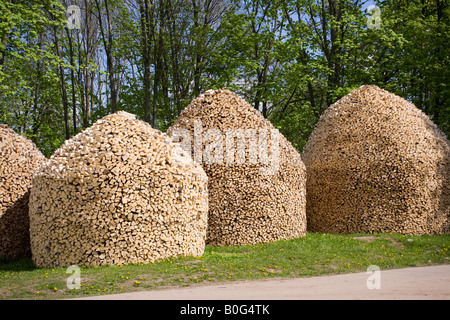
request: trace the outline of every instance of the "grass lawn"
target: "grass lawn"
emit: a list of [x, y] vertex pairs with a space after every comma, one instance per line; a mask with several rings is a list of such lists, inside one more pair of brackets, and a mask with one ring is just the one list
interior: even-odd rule
[[154, 263], [117, 266], [107, 266], [91, 268], [81, 268], [81, 282], [80, 289], [68, 289], [66, 268], [39, 269], [35, 267], [30, 259], [11, 261], [0, 260], [0, 299], [55, 299], [128, 292], [133, 291], [197, 285], [238, 280], [301, 277], [365, 271], [371, 265], [377, 265], [381, 270], [397, 268], [443, 264], [449, 264], [450, 235], [420, 236], [413, 236], [393, 234], [381, 234], [369, 235], [365, 234], [337, 235], [308, 232], [306, 237], [256, 245], [219, 247], [207, 246], [204, 255], [200, 257], [193, 256], [162, 260]]

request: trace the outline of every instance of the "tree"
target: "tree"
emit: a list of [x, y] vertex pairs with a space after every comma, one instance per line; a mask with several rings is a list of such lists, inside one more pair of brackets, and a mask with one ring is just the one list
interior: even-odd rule
[[151, 96], [151, 71], [150, 69], [151, 65], [152, 53], [151, 49], [152, 45], [151, 40], [154, 33], [154, 17], [155, 13], [153, 4], [151, 4], [149, 0], [139, 0], [140, 21], [141, 33], [141, 46], [143, 62], [144, 76], [144, 121], [150, 122]]
[[450, 89], [447, 84], [450, 74], [448, 66], [450, 62], [450, 50], [448, 45], [444, 45], [450, 40], [450, 26], [449, 22], [450, 7], [442, 0], [418, 0], [410, 1], [389, 0], [380, 1], [382, 24], [394, 34], [401, 35], [402, 41], [393, 46], [386, 47], [385, 59], [380, 59], [376, 80], [381, 83], [385, 83], [387, 89], [407, 99], [423, 110], [450, 137]]
[[[112, 20], [112, 13], [110, 9], [110, 0], [104, 0], [103, 2], [104, 6], [103, 9], [100, 5], [99, 0], [95, 0], [97, 10], [98, 18], [99, 25], [104, 48], [107, 60], [107, 65], [109, 84], [110, 94], [111, 112], [114, 113], [117, 111], [117, 104], [118, 98], [116, 84], [114, 65], [113, 51], [114, 47], [114, 36]], [[102, 10], [104, 10], [105, 14], [102, 14]]]
[[[424, 111], [449, 135], [450, 131], [449, 47], [445, 45], [450, 40], [449, 7], [443, 0], [376, 0], [382, 23], [372, 29], [366, 7], [373, 2], [364, 0], [188, 0], [76, 0], [72, 1], [60, 0], [0, 0], [0, 122], [5, 122], [19, 132], [31, 138], [45, 154], [49, 155], [68, 138], [104, 115], [122, 109], [133, 113], [162, 131], [168, 128], [192, 99], [205, 90], [225, 87], [239, 93], [259, 110], [301, 151], [317, 121], [328, 106], [352, 90], [364, 84], [375, 84], [408, 99]], [[66, 9], [69, 4], [81, 7], [81, 30], [66, 29]]]

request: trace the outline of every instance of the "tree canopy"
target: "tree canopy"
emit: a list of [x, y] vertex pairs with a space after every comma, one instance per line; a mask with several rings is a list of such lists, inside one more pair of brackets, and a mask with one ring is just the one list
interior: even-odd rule
[[187, 0], [0, 0], [0, 121], [33, 140], [47, 157], [67, 139], [105, 115], [120, 110], [131, 112], [163, 132], [173, 123], [185, 106], [200, 93], [208, 89], [227, 88], [243, 96], [268, 119], [301, 151], [316, 123], [325, 109], [341, 97], [364, 84], [374, 84], [405, 98], [424, 111], [448, 136], [450, 132], [450, 94], [449, 79], [450, 51], [449, 4], [443, 0], [383, 0], [377, 1], [351, 0]]

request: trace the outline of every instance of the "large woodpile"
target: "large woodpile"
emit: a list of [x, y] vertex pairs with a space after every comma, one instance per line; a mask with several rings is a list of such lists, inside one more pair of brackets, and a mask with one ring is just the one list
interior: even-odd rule
[[12, 259], [30, 255], [29, 219], [28, 210], [29, 189], [30, 189], [33, 176], [40, 166], [46, 159], [38, 149], [33, 142], [19, 135], [5, 125], [0, 125], [0, 257], [6, 257]]
[[317, 124], [303, 152], [303, 160], [307, 168], [308, 175], [307, 186], [307, 212], [308, 230], [335, 233], [371, 233], [392, 232], [406, 234], [433, 234], [450, 232], [450, 144], [446, 137], [426, 115], [412, 104], [400, 97], [374, 86], [362, 86], [341, 99], [327, 109]]
[[201, 167], [186, 156], [180, 146], [172, 142], [171, 138], [124, 111], [103, 118], [90, 127], [69, 140], [53, 154], [48, 163], [35, 177], [30, 197], [30, 226], [32, 255], [34, 263], [41, 267], [76, 265], [89, 266], [148, 262], [163, 258], [182, 255], [203, 255], [206, 233], [208, 204], [207, 193], [207, 176]]
[[304, 165], [299, 154], [287, 140], [254, 108], [246, 101], [230, 91], [219, 89], [205, 92], [191, 102], [183, 111], [180, 116], [167, 133], [180, 142], [186, 151], [191, 151], [192, 158], [202, 165], [208, 177], [209, 205], [207, 244], [216, 245], [245, 245], [301, 237], [306, 233], [306, 173]]

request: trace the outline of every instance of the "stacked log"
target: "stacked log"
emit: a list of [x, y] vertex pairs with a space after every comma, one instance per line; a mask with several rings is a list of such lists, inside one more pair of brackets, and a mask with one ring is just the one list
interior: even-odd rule
[[194, 160], [202, 165], [208, 177], [209, 205], [207, 243], [215, 246], [228, 245], [246, 245], [302, 237], [306, 231], [306, 171], [300, 155], [295, 149], [258, 110], [236, 94], [228, 90], [208, 90], [192, 101], [182, 112], [180, 116], [167, 132], [189, 152]]
[[450, 232], [450, 144], [446, 137], [424, 113], [408, 101], [376, 86], [362, 86], [341, 99], [328, 108], [318, 122], [303, 152], [303, 160], [307, 168], [307, 221], [309, 230], [318, 232], [341, 233], [376, 233], [387, 232], [416, 235], [446, 233]]
[[5, 125], [0, 125], [0, 257], [5, 257], [10, 259], [14, 259], [30, 255], [29, 217], [28, 212], [28, 201], [32, 178], [41, 165], [46, 159], [37, 148], [34, 143], [26, 138], [19, 135]]
[[40, 267], [76, 265], [81, 266], [115, 265], [147, 262], [183, 255], [203, 255], [206, 233], [208, 204], [207, 193], [207, 177], [202, 168], [185, 155], [182, 149], [165, 134], [152, 128], [146, 123], [125, 112], [119, 112], [103, 118], [68, 141], [51, 156], [48, 163], [35, 176], [30, 197], [30, 228], [32, 257], [35, 264]]

